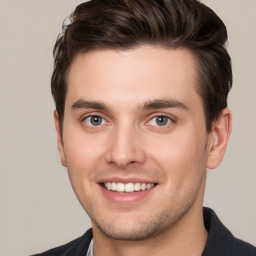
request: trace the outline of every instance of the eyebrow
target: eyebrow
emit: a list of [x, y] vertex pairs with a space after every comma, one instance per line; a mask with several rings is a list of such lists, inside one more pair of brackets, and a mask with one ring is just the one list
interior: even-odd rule
[[168, 99], [164, 100], [156, 100], [148, 101], [142, 104], [139, 108], [143, 110], [159, 109], [162, 108], [175, 108], [182, 109], [187, 111], [188, 109], [188, 107], [182, 102], [178, 100], [174, 99]]
[[74, 103], [72, 105], [72, 109], [88, 109], [88, 108], [100, 110], [104, 111], [108, 111], [109, 109], [106, 104], [102, 103], [104, 102], [96, 101], [88, 101], [80, 99], [78, 100]]
[[[142, 104], [138, 107], [138, 110], [149, 110], [153, 109], [170, 108], [176, 108], [186, 110], [188, 110], [188, 107], [182, 102], [178, 100], [174, 99], [168, 99], [162, 100], [151, 100], [146, 102]], [[72, 109], [87, 109], [89, 108], [104, 111], [110, 111], [110, 108], [104, 103], [100, 101], [88, 101], [80, 99], [78, 100], [72, 104]]]

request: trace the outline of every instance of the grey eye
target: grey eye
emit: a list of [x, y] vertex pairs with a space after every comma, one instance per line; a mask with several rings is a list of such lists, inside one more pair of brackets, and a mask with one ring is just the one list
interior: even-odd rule
[[169, 121], [169, 118], [165, 116], [158, 116], [157, 118], [156, 116], [156, 121], [157, 125], [162, 126], [167, 125]]
[[96, 116], [92, 116], [90, 121], [92, 125], [97, 126], [101, 124], [102, 122], [102, 117]]
[[89, 116], [84, 119], [84, 121], [87, 125], [92, 126], [99, 126], [106, 123], [106, 122], [101, 116], [93, 115], [91, 116]]
[[150, 125], [155, 126], [165, 126], [171, 123], [173, 121], [167, 116], [156, 116], [152, 118], [149, 122]]

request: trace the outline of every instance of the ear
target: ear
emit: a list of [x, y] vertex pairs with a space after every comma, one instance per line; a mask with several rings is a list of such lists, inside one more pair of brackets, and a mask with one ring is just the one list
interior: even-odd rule
[[212, 169], [216, 168], [222, 161], [225, 153], [229, 137], [231, 132], [232, 126], [232, 116], [231, 111], [227, 108], [225, 108], [222, 112], [220, 116], [217, 121], [213, 123], [212, 129], [209, 142], [208, 155], [207, 164], [207, 168]]
[[54, 112], [54, 116], [55, 126], [57, 134], [57, 141], [58, 149], [62, 165], [66, 167], [67, 167], [66, 163], [66, 159], [65, 157], [63, 141], [61, 131], [59, 119], [57, 111], [55, 110]]

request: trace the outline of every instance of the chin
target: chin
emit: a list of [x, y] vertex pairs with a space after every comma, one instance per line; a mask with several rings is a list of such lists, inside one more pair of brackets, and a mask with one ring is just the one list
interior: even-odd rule
[[167, 212], [163, 212], [153, 215], [155, 216], [148, 216], [146, 219], [144, 215], [136, 218], [131, 218], [130, 220], [124, 216], [120, 216], [113, 221], [105, 221], [101, 219], [100, 221], [93, 221], [94, 225], [92, 225], [96, 228], [105, 236], [112, 239], [117, 240], [135, 241], [148, 239], [152, 237], [155, 237], [162, 233], [166, 230], [172, 228], [173, 224], [177, 222], [181, 216], [176, 214], [169, 211], [165, 211]]
[[135, 241], [147, 239], [154, 236], [158, 233], [156, 229], [152, 226], [150, 226], [138, 225], [136, 228], [129, 226], [129, 224], [124, 227], [103, 226], [103, 227], [96, 224], [101, 233], [107, 237], [112, 239], [117, 240]]

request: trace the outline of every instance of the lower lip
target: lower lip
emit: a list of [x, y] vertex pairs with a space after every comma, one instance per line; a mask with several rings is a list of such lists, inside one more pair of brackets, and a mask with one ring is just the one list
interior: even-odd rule
[[151, 192], [155, 189], [155, 186], [150, 189], [142, 191], [129, 193], [124, 193], [114, 192], [110, 190], [108, 190], [104, 187], [101, 185], [99, 185], [102, 192], [106, 198], [113, 202], [121, 204], [134, 203], [142, 200], [148, 196], [149, 196]]

